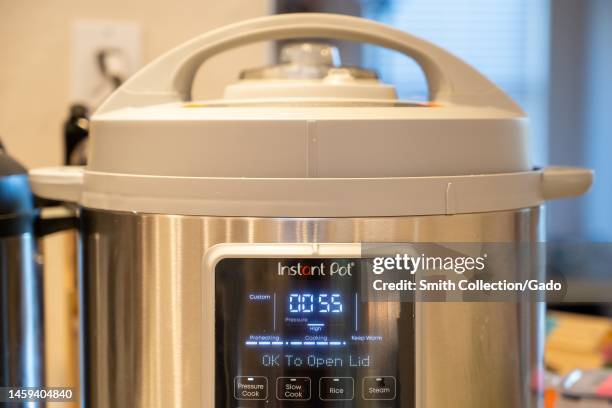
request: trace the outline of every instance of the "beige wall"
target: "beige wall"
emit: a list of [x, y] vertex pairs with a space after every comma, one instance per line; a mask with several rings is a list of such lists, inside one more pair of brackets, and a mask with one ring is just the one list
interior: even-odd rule
[[[71, 22], [78, 18], [132, 21], [140, 23], [142, 36], [142, 59], [144, 63], [182, 42], [209, 29], [232, 22], [268, 13], [268, 0], [187, 0], [179, 1], [141, 0], [18, 0], [0, 0], [0, 134], [11, 153], [29, 167], [59, 164], [62, 156], [61, 127], [69, 106]], [[264, 46], [258, 45], [245, 48], [214, 63], [207, 72], [206, 81], [198, 86], [199, 95], [206, 86], [206, 94], [218, 94], [223, 84], [235, 77], [239, 65], [256, 65], [265, 62]]]
[[[70, 103], [70, 64], [71, 24], [77, 18], [139, 22], [142, 36], [141, 60], [145, 63], [178, 44], [212, 28], [232, 22], [266, 14], [269, 10], [268, 0], [195, 0], [173, 1], [145, 0], [0, 0], [0, 136], [11, 154], [28, 167], [60, 165], [63, 153], [61, 128]], [[75, 331], [74, 323], [68, 319], [75, 298], [73, 269], [74, 235], [63, 233], [48, 239], [44, 246], [46, 262], [46, 334], [49, 345], [47, 350], [48, 380], [53, 385], [65, 385], [75, 382], [75, 344], [70, 342]], [[199, 96], [214, 96], [220, 93], [224, 84], [235, 78], [240, 67], [264, 64], [267, 58], [265, 45], [254, 45], [236, 51], [207, 63], [205, 75], [199, 75], [195, 93]]]

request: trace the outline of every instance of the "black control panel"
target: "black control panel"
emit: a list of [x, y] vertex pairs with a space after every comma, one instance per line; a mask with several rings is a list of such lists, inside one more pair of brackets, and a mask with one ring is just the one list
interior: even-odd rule
[[228, 258], [220, 261], [215, 268], [216, 318], [215, 332], [216, 358], [216, 408], [295, 407], [361, 407], [414, 408], [414, 304], [409, 302], [386, 301], [366, 302], [362, 292], [361, 259]]

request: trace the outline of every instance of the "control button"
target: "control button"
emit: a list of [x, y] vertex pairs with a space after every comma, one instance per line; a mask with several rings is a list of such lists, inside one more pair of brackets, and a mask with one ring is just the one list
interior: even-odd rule
[[363, 377], [363, 399], [368, 400], [392, 400], [396, 398], [396, 381], [395, 377], [389, 376], [382, 376], [378, 377]]
[[310, 378], [304, 377], [278, 377], [277, 380], [276, 392], [278, 400], [284, 400], [305, 401], [310, 399], [311, 389], [311, 382]]
[[268, 381], [266, 377], [260, 376], [237, 376], [234, 380], [234, 397], [239, 400], [265, 400], [268, 396]]
[[350, 377], [321, 377], [319, 384], [319, 389], [320, 399], [324, 401], [335, 400], [352, 400], [354, 397], [354, 380]]

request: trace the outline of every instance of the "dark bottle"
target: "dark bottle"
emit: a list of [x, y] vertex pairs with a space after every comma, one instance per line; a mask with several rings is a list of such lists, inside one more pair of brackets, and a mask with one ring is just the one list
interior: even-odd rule
[[89, 130], [89, 110], [85, 105], [79, 104], [74, 104], [70, 106], [69, 116], [64, 125], [64, 164], [69, 165], [86, 165], [86, 143]]

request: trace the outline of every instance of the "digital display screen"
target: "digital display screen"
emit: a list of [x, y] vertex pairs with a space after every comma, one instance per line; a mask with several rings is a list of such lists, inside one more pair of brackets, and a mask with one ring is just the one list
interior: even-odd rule
[[289, 314], [303, 315], [306, 316], [333, 314], [341, 314], [344, 309], [341, 293], [327, 293], [323, 292], [315, 294], [307, 292], [298, 292], [296, 293], [289, 293], [288, 298], [288, 310]]
[[216, 408], [283, 407], [363, 407], [414, 408], [414, 304], [407, 302], [365, 302], [361, 295], [361, 276], [360, 259], [226, 258], [217, 263], [215, 271]]

